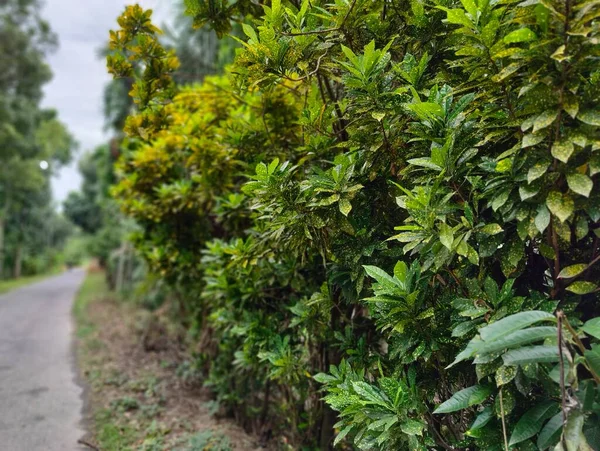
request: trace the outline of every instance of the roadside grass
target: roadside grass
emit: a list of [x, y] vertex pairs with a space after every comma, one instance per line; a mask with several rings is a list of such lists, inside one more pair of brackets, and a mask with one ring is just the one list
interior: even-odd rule
[[59, 270], [55, 270], [50, 272], [36, 275], [32, 276], [26, 276], [15, 279], [4, 280], [0, 281], [0, 294], [3, 294], [12, 291], [16, 289], [33, 283], [41, 281], [47, 278], [57, 274], [61, 271]]
[[[116, 293], [110, 291], [103, 272], [89, 272], [74, 302], [73, 313], [76, 324], [78, 367], [89, 388], [87, 416], [89, 431], [83, 442], [102, 451], [210, 451], [255, 450], [255, 440], [229, 421], [217, 421], [209, 412], [206, 395], [202, 392], [186, 386], [176, 372], [180, 350], [175, 346], [176, 341], [168, 338], [167, 325], [134, 302], [120, 300]], [[150, 352], [144, 350], [143, 337], [148, 337], [149, 329], [165, 340], [164, 348]]]

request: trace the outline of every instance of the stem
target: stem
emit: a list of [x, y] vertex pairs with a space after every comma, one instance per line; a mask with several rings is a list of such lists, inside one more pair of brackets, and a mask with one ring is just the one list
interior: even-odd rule
[[502, 430], [503, 434], [504, 444], [505, 451], [509, 451], [508, 443], [506, 426], [505, 419], [505, 413], [503, 403], [503, 389], [501, 388], [499, 392], [500, 405], [501, 409]]
[[560, 280], [558, 278], [560, 271], [560, 251], [559, 247], [558, 238], [554, 225], [554, 219], [552, 216], [551, 219], [549, 229], [549, 240], [551, 241], [551, 245], [555, 253], [553, 275], [553, 286], [551, 294], [552, 298], [556, 298], [559, 291]]
[[560, 372], [559, 376], [560, 378], [561, 398], [562, 414], [563, 420], [563, 424], [566, 424], [567, 418], [566, 393], [565, 383], [564, 364], [563, 346], [562, 325], [564, 317], [564, 313], [562, 311], [558, 311], [556, 315], [558, 322], [558, 329], [557, 333], [558, 337], [559, 357]]

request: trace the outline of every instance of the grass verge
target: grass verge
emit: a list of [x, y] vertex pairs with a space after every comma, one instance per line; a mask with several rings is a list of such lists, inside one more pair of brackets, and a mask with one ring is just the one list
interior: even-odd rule
[[78, 361], [81, 374], [88, 386], [88, 411], [86, 415], [90, 429], [85, 442], [103, 451], [205, 451], [256, 450], [255, 440], [229, 421], [216, 419], [210, 415], [208, 394], [198, 386], [188, 386], [175, 374], [185, 355], [180, 343], [173, 334], [174, 327], [159, 313], [151, 313], [131, 302], [118, 301], [116, 295], [109, 290], [103, 272], [92, 272], [87, 275], [74, 304], [73, 313], [76, 323]]

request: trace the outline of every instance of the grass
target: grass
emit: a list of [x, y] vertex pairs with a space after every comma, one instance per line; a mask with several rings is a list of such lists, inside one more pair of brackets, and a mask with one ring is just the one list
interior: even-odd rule
[[73, 314], [76, 320], [78, 328], [78, 335], [80, 335], [81, 329], [94, 328], [93, 324], [89, 319], [86, 313], [87, 308], [91, 302], [101, 297], [110, 293], [104, 272], [94, 272], [92, 273], [88, 273], [77, 295], [73, 308]]
[[58, 273], [60, 271], [52, 271], [52, 272], [40, 274], [32, 276], [26, 276], [16, 279], [12, 279], [0, 281], [0, 295], [16, 289], [42, 280]]
[[[84, 440], [103, 451], [233, 451], [236, 441], [247, 443], [245, 433], [240, 430], [237, 437], [229, 431], [224, 435], [221, 426], [205, 413], [168, 402], [171, 396], [182, 396], [182, 389], [173, 383], [176, 379], [175, 369], [178, 365], [172, 365], [164, 360], [167, 355], [140, 354], [132, 349], [139, 349], [143, 330], [137, 327], [147, 327], [148, 312], [131, 302], [117, 302], [116, 293], [109, 291], [104, 272], [89, 272], [75, 300], [73, 314], [76, 324], [78, 365], [89, 387], [89, 405], [90, 433]], [[165, 363], [172, 366], [171, 370], [165, 369]]]

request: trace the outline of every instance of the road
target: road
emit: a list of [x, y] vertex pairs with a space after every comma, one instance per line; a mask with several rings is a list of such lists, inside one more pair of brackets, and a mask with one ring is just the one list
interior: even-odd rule
[[71, 308], [76, 293], [85, 275], [83, 270], [76, 269], [0, 296], [0, 451], [73, 451], [82, 449], [76, 442], [84, 433], [81, 423], [83, 405], [82, 388], [77, 384], [73, 350], [73, 326], [71, 318]]

